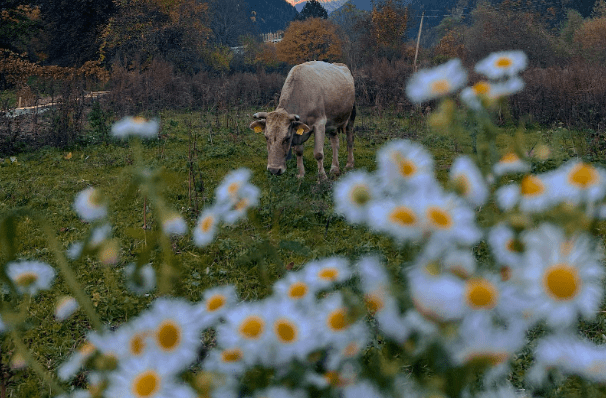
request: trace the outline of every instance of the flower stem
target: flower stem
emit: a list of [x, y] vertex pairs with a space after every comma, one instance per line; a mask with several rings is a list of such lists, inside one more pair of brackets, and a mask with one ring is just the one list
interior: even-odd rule
[[68, 286], [71, 290], [74, 296], [89, 318], [95, 330], [101, 330], [103, 326], [89, 298], [88, 298], [79, 284], [68, 263], [59, 245], [59, 243], [55, 235], [47, 223], [43, 223], [44, 230], [48, 238], [49, 246], [54, 253], [60, 270]]
[[17, 352], [21, 354], [32, 370], [43, 380], [47, 383], [53, 392], [53, 394], [62, 394], [65, 392], [58, 383], [54, 379], [48, 371], [34, 358], [29, 349], [25, 346], [16, 330], [13, 330], [11, 333], [13, 342], [14, 342]]

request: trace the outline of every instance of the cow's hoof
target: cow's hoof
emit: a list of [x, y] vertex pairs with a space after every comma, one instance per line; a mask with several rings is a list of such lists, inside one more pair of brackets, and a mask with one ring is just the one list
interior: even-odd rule
[[353, 169], [354, 167], [353, 161], [352, 163], [347, 163], [345, 167], [347, 168], [345, 169]]
[[333, 165], [330, 170], [330, 174], [337, 176], [339, 176], [341, 172], [340, 171], [339, 167], [334, 167]]
[[327, 176], [324, 172], [323, 174], [319, 174], [318, 177], [318, 183], [327, 181]]

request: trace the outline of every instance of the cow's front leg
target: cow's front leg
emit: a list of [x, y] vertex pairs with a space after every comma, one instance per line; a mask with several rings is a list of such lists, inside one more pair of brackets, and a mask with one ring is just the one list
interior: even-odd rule
[[318, 176], [319, 180], [324, 180], [327, 178], [326, 174], [324, 170], [323, 157], [324, 159], [323, 149], [325, 137], [325, 124], [321, 124], [316, 126], [315, 130], [314, 145], [314, 157], [317, 161], [318, 167]]
[[339, 141], [338, 132], [337, 134], [331, 135], [330, 136], [331, 145], [332, 149], [332, 162], [330, 172], [331, 174], [338, 175], [340, 174], [339, 162], [338, 158], [339, 148]]
[[296, 154], [296, 159], [298, 171], [297, 178], [303, 178], [305, 173], [303, 161], [303, 146], [301, 145], [297, 145], [293, 146], [295, 154]]

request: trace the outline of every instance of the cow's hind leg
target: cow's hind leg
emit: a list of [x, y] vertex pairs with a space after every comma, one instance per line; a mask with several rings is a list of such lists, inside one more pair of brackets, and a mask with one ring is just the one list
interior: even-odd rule
[[348, 121], [345, 127], [347, 146], [347, 153], [348, 151], [347, 158], [346, 169], [352, 169], [354, 166], [354, 158], [353, 154], [354, 140], [354, 122], [356, 114], [356, 108], [354, 105], [352, 112]]
[[314, 138], [314, 157], [317, 161], [318, 167], [318, 176], [319, 180], [325, 180], [327, 177], [324, 168], [324, 161], [323, 163], [324, 156], [323, 151], [325, 136], [325, 124], [320, 124], [315, 127]]
[[297, 178], [303, 178], [305, 173], [303, 161], [303, 146], [301, 145], [295, 145], [294, 148], [294, 152], [295, 152], [298, 171]]
[[[339, 162], [338, 158], [339, 148], [339, 138], [338, 134], [331, 134], [330, 139], [332, 150], [332, 162], [330, 172], [331, 174], [338, 175], [340, 174]], [[338, 128], [338, 132], [342, 132], [342, 128]]]

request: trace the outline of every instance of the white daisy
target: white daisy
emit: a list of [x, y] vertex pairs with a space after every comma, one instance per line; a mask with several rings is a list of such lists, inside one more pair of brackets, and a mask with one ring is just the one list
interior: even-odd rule
[[482, 99], [486, 98], [492, 90], [492, 86], [489, 82], [485, 81], [481, 81], [474, 84], [473, 86], [467, 87], [461, 91], [460, 95], [461, 99], [465, 105], [474, 110], [478, 111], [483, 108]]
[[99, 247], [104, 241], [108, 239], [111, 233], [112, 226], [107, 222], [106, 224], [94, 228], [91, 232], [89, 240], [87, 242], [87, 247], [91, 249], [95, 249]]
[[240, 219], [246, 216], [248, 209], [257, 206], [259, 202], [260, 190], [253, 185], [249, 184], [239, 189], [236, 199], [229, 208], [225, 208], [225, 212], [223, 214], [223, 220], [228, 224], [233, 224]]
[[221, 215], [217, 207], [212, 207], [203, 211], [196, 224], [193, 234], [193, 240], [195, 245], [199, 247], [204, 247], [213, 241]]
[[523, 259], [524, 245], [520, 237], [516, 237], [514, 230], [505, 223], [500, 223], [492, 227], [488, 232], [487, 242], [497, 263], [504, 265], [510, 268], [517, 268], [523, 266]]
[[128, 289], [136, 294], [141, 295], [151, 292], [155, 288], [156, 282], [156, 277], [154, 269], [150, 263], [137, 267], [135, 263], [131, 263], [124, 268], [126, 280], [126, 285]]
[[373, 384], [369, 381], [365, 380], [360, 380], [355, 383], [347, 386], [342, 390], [343, 398], [379, 398], [386, 397], [386, 395], [382, 394], [378, 388]]
[[427, 101], [450, 94], [465, 85], [467, 81], [467, 73], [463, 67], [460, 59], [453, 59], [444, 64], [430, 69], [422, 70], [414, 74], [407, 84], [406, 93], [409, 99], [415, 103], [419, 103]]
[[457, 277], [449, 273], [441, 273], [438, 265], [432, 262], [425, 262], [422, 260], [407, 271], [408, 283], [412, 299], [417, 311], [427, 318], [433, 321], [444, 322], [460, 319], [463, 316], [465, 309], [463, 301], [465, 285], [463, 281]]
[[375, 201], [370, 205], [368, 221], [370, 228], [378, 232], [386, 233], [401, 243], [409, 241], [417, 241], [421, 239], [423, 235], [422, 224], [423, 226], [423, 215], [421, 207], [421, 201], [417, 200], [417, 197], [403, 196], [401, 199], [395, 200], [391, 198]]
[[548, 370], [557, 369], [568, 375], [577, 375], [585, 378], [597, 383], [602, 383], [606, 382], [606, 345], [598, 345], [588, 340], [579, 338], [578, 336], [562, 335], [553, 335], [542, 339], [539, 341], [535, 350], [535, 365], [530, 369], [529, 374], [530, 381], [536, 384], [543, 384], [546, 378]]
[[306, 277], [306, 270], [295, 272], [289, 272], [274, 284], [273, 290], [276, 297], [282, 300], [288, 300], [303, 307], [310, 307], [315, 299], [315, 296], [318, 290], [318, 286], [314, 283], [309, 282]]
[[335, 292], [320, 301], [318, 305], [317, 320], [315, 321], [316, 331], [321, 340], [323, 345], [337, 350], [342, 348], [347, 345], [353, 336], [364, 334], [366, 333], [366, 324], [362, 321], [357, 321], [351, 318], [350, 310], [345, 306], [343, 298], [340, 292]]
[[203, 370], [210, 372], [216, 372], [233, 376], [242, 376], [251, 364], [249, 359], [248, 362], [245, 357], [246, 353], [243, 349], [237, 346], [233, 346], [231, 347], [227, 347], [215, 348], [209, 351], [202, 364]]
[[180, 383], [173, 375], [175, 374], [166, 366], [160, 361], [150, 358], [149, 360], [141, 361], [129, 361], [123, 364], [115, 371], [110, 373], [109, 378], [109, 385], [104, 395], [110, 397], [133, 398], [196, 398], [196, 393], [188, 385]]
[[304, 398], [308, 397], [307, 392], [299, 389], [291, 390], [285, 387], [279, 387], [273, 386], [256, 392], [254, 396], [256, 398]]
[[527, 329], [523, 323], [510, 323], [507, 328], [494, 326], [489, 318], [475, 317], [463, 321], [459, 328], [459, 338], [446, 346], [454, 363], [459, 366], [471, 364], [492, 368], [487, 376], [489, 379], [506, 375], [508, 371], [508, 362], [516, 352], [523, 347], [526, 341], [525, 334]]
[[75, 298], [68, 296], [62, 296], [58, 301], [55, 310], [54, 314], [57, 321], [62, 321], [66, 319], [72, 315], [79, 307], [79, 305]]
[[6, 274], [10, 280], [14, 283], [16, 290], [21, 294], [27, 294], [33, 296], [37, 294], [41, 290], [48, 290], [52, 284], [56, 273], [53, 267], [43, 262], [37, 261], [32, 261], [21, 260], [10, 262], [6, 264]]
[[94, 345], [87, 341], [77, 350], [69, 357], [67, 361], [63, 362], [59, 367], [57, 373], [60, 380], [64, 381], [68, 381], [72, 379], [80, 370], [83, 366], [86, 361], [96, 352], [96, 348]]
[[472, 245], [478, 242], [482, 238], [482, 233], [475, 223], [475, 211], [454, 194], [436, 194], [427, 198], [422, 204], [422, 211], [424, 223], [423, 228], [426, 234], [431, 236], [430, 240], [426, 246], [430, 248], [434, 247], [443, 249], [450, 244], [454, 243], [464, 245]]
[[183, 235], [187, 233], [187, 224], [183, 218], [183, 217], [176, 213], [170, 213], [162, 222], [162, 229], [165, 234], [171, 236], [179, 236]]
[[489, 192], [488, 187], [480, 171], [475, 162], [466, 156], [458, 156], [452, 164], [450, 170], [450, 181], [454, 184], [458, 191], [465, 199], [476, 207], [484, 204], [488, 198]]
[[500, 209], [504, 211], [509, 211], [513, 209], [518, 203], [520, 198], [520, 193], [521, 189], [518, 184], [509, 184], [499, 187], [495, 193], [495, 195], [497, 204]]
[[268, 349], [271, 338], [271, 317], [273, 309], [270, 302], [254, 302], [252, 303], [241, 303], [233, 307], [225, 315], [225, 322], [216, 326], [217, 334], [217, 342], [220, 347], [239, 347], [250, 354], [246, 356], [250, 358], [255, 362], [264, 363], [269, 363], [270, 355]]
[[150, 331], [147, 340], [149, 344], [149, 351], [153, 353], [158, 361], [177, 372], [188, 367], [197, 357], [197, 351], [201, 343], [200, 334], [202, 329], [201, 322], [196, 316], [196, 310], [190, 303], [184, 300], [161, 298], [155, 300], [150, 309], [140, 316], [138, 321], [141, 327]]
[[366, 221], [368, 217], [368, 208], [373, 199], [376, 199], [378, 195], [374, 181], [374, 177], [365, 171], [354, 171], [349, 173], [335, 184], [334, 192], [335, 212], [345, 217], [348, 222], [353, 223], [362, 223]]
[[442, 266], [444, 270], [462, 278], [467, 278], [476, 271], [476, 260], [472, 251], [468, 249], [452, 249], [446, 251], [443, 255], [442, 262]]
[[587, 234], [577, 234], [567, 239], [562, 230], [550, 224], [543, 224], [536, 230], [526, 233], [523, 237], [523, 242], [526, 248], [524, 255], [526, 265], [513, 275], [520, 280], [529, 295], [536, 300], [533, 307], [536, 316], [545, 319], [551, 327], [565, 327], [573, 325], [579, 316], [586, 319], [594, 318], [599, 307], [604, 293], [602, 283], [605, 273], [602, 263], [603, 251]]
[[107, 213], [107, 208], [101, 197], [101, 194], [96, 188], [90, 187], [81, 191], [77, 194], [73, 205], [75, 210], [79, 217], [88, 222], [94, 221], [106, 217]]
[[514, 76], [527, 67], [527, 59], [526, 54], [522, 51], [502, 51], [492, 53], [487, 57], [477, 63], [475, 67], [475, 71], [486, 76], [491, 79], [500, 79]]
[[204, 328], [210, 327], [216, 324], [220, 318], [224, 316], [229, 309], [237, 303], [237, 296], [235, 287], [231, 285], [221, 286], [205, 290], [202, 300], [200, 303], [196, 305], [198, 313], [196, 316], [199, 317], [200, 321]]
[[519, 173], [524, 173], [530, 171], [530, 164], [523, 160], [514, 152], [509, 152], [504, 155], [501, 158], [493, 167], [494, 174], [498, 177], [506, 174]]
[[352, 275], [348, 260], [342, 257], [331, 257], [307, 263], [303, 271], [305, 275], [305, 281], [316, 290], [328, 289], [332, 287], [336, 284], [341, 283], [349, 279]]
[[290, 302], [281, 302], [275, 301], [272, 306], [273, 308], [268, 327], [270, 330], [269, 349], [272, 353], [271, 357], [271, 361], [275, 367], [285, 366], [293, 360], [304, 361], [309, 353], [319, 348], [318, 339], [313, 322], [306, 314], [295, 306]]
[[572, 160], [563, 165], [562, 167], [555, 171], [556, 177], [561, 183], [559, 192], [562, 201], [569, 201], [575, 203], [595, 203], [604, 199], [606, 192], [606, 170], [577, 160]]
[[215, 190], [216, 201], [219, 203], [223, 203], [227, 202], [234, 205], [243, 195], [241, 195], [241, 190], [245, 187], [250, 185], [249, 181], [251, 176], [251, 170], [244, 168], [240, 168], [227, 174], [223, 179], [220, 185]]
[[520, 77], [514, 76], [503, 82], [494, 83], [491, 85], [491, 89], [488, 95], [491, 98], [497, 99], [506, 96], [512, 95], [521, 91], [522, 91], [525, 85], [524, 81]]
[[434, 161], [432, 156], [422, 145], [406, 140], [394, 140], [384, 146], [378, 151], [377, 156], [379, 183], [381, 187], [384, 191], [392, 193], [401, 192], [404, 187], [409, 189], [430, 184], [435, 182], [434, 171]]
[[142, 138], [156, 138], [158, 135], [159, 127], [159, 123], [157, 119], [147, 120], [141, 117], [126, 117], [113, 124], [111, 131], [113, 136], [115, 137], [124, 139], [130, 136], [138, 136]]

